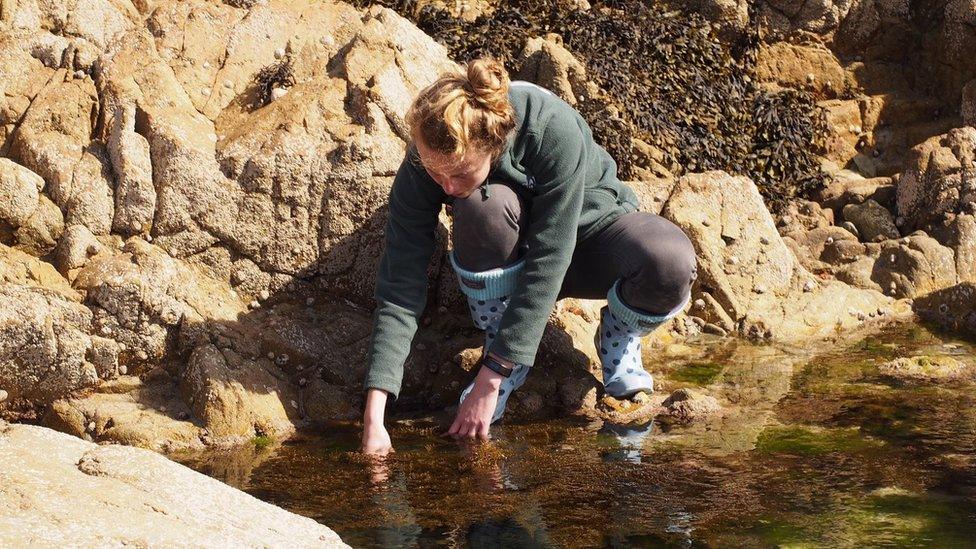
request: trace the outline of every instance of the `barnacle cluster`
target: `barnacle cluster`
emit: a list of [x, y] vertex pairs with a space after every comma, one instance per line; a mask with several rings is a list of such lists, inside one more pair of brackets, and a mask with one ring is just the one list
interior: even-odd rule
[[826, 182], [816, 155], [828, 132], [825, 116], [808, 95], [801, 91], [767, 92], [754, 79], [754, 58], [760, 42], [758, 28], [743, 35], [734, 43], [723, 43], [716, 37], [711, 24], [700, 15], [673, 10], [646, 0], [609, 0], [593, 2], [590, 10], [573, 9], [558, 0], [515, 0], [497, 3], [491, 13], [469, 22], [454, 17], [448, 11], [412, 0], [383, 0], [379, 2], [353, 1], [354, 5], [383, 4], [412, 19], [423, 30], [447, 47], [454, 58], [461, 61], [489, 54], [503, 61], [512, 73], [517, 72], [517, 57], [528, 38], [557, 33], [565, 46], [586, 66], [588, 77], [607, 93], [604, 97], [585, 98], [578, 106], [600, 142], [617, 160], [622, 178], [633, 178], [637, 168], [646, 168], [646, 155], [634, 154], [635, 137], [661, 151], [663, 165], [673, 173], [719, 169], [753, 178], [771, 207], [778, 207], [791, 197], [804, 195]]

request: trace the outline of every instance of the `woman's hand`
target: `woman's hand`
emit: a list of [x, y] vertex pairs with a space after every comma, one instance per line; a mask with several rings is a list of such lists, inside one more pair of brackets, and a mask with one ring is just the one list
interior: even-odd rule
[[494, 413], [503, 376], [487, 368], [482, 367], [476, 378], [471, 392], [460, 406], [456, 418], [447, 434], [459, 438], [477, 438], [488, 439], [491, 421]]
[[364, 413], [364, 426], [361, 451], [366, 455], [384, 456], [393, 451], [391, 438], [383, 423], [383, 417], [388, 393], [379, 389], [370, 389], [367, 394], [367, 400]]

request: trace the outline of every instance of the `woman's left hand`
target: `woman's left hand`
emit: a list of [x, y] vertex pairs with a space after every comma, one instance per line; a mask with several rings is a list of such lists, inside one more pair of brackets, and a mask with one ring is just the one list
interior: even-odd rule
[[503, 376], [487, 368], [482, 367], [477, 375], [472, 390], [459, 407], [457, 415], [447, 435], [458, 438], [477, 438], [488, 439], [491, 421], [494, 413]]

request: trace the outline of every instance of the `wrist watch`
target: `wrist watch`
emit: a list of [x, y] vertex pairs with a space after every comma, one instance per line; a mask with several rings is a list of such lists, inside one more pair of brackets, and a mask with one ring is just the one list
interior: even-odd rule
[[506, 378], [511, 376], [513, 372], [513, 369], [503, 364], [498, 360], [487, 353], [484, 353], [481, 358], [481, 365]]

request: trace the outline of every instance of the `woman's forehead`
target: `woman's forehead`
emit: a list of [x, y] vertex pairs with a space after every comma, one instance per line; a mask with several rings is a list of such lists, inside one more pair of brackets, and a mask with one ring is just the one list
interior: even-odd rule
[[458, 157], [437, 152], [418, 145], [417, 150], [419, 159], [425, 168], [441, 171], [446, 171], [461, 170], [475, 166], [481, 163], [487, 155], [479, 151], [473, 150], [469, 151], [462, 157]]

